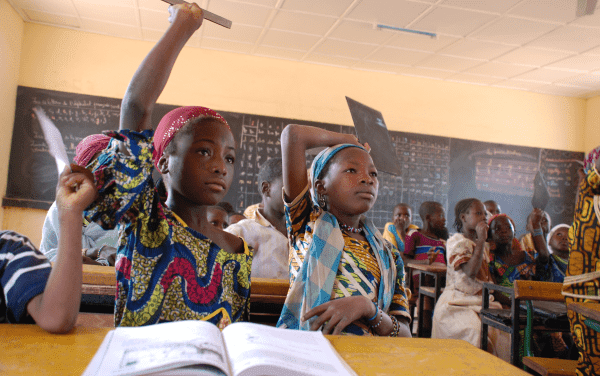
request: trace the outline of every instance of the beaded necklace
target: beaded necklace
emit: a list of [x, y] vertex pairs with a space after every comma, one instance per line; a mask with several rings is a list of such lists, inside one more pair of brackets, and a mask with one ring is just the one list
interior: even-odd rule
[[364, 230], [363, 226], [356, 228], [349, 226], [341, 222], [338, 222], [341, 229], [345, 230], [351, 233], [359, 233], [363, 231]]

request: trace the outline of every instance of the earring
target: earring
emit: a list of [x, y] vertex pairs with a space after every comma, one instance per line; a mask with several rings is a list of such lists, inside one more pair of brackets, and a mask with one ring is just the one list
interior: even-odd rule
[[319, 195], [318, 201], [319, 205], [322, 209], [326, 209], [326, 206], [325, 195]]

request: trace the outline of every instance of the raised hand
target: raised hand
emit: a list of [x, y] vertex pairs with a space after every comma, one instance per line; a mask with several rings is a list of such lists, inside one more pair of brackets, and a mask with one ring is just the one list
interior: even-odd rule
[[437, 247], [430, 247], [429, 251], [427, 252], [428, 260], [429, 265], [430, 265], [434, 262], [441, 251], [439, 250], [435, 251], [433, 250]]
[[333, 300], [318, 306], [307, 312], [302, 318], [303, 322], [314, 316], [318, 316], [311, 326], [310, 330], [317, 330], [323, 325], [323, 334], [331, 334], [335, 335], [340, 334], [342, 330], [355, 321], [365, 318], [371, 318], [375, 313], [375, 308], [373, 302], [366, 297], [362, 296], [352, 296]]
[[477, 224], [476, 228], [477, 240], [478, 243], [484, 243], [487, 239], [489, 227], [485, 221], [482, 221]]
[[181, 4], [173, 5], [169, 7], [169, 22], [172, 23], [179, 22], [190, 23], [194, 31], [198, 29], [201, 25], [203, 21], [204, 17], [202, 9], [195, 3], [188, 3], [186, 4]]
[[78, 212], [80, 213], [94, 201], [97, 195], [97, 191], [94, 184], [94, 178], [91, 172], [85, 168], [71, 163], [70, 168], [67, 166], [60, 176], [57, 190], [56, 199], [59, 213], [67, 211]]

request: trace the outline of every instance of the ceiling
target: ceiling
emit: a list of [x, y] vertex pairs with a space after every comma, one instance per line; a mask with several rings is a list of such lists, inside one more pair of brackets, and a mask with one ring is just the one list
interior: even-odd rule
[[[600, 9], [590, 16], [576, 17], [577, 0], [199, 0], [199, 6], [234, 21], [230, 30], [207, 21], [189, 42], [188, 46], [355, 69], [522, 90], [547, 94], [586, 98], [600, 95]], [[138, 40], [157, 41], [168, 26], [167, 4], [159, 0], [8, 0], [26, 22], [33, 22]], [[377, 29], [377, 24], [436, 33], [438, 38], [398, 31]]]

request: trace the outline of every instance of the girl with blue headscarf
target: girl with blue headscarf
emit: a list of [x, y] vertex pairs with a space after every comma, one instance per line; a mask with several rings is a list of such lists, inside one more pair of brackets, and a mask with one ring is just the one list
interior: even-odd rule
[[[353, 135], [342, 134], [308, 126], [288, 125], [281, 135], [282, 148], [284, 195], [286, 222], [290, 244], [290, 289], [278, 323], [279, 327], [303, 330], [321, 330], [326, 334], [340, 334], [410, 336], [407, 324], [409, 320], [407, 293], [404, 288], [404, 267], [399, 251], [382, 237], [371, 221], [363, 215], [375, 205], [378, 189], [377, 171], [368, 152]], [[318, 147], [327, 147], [314, 158], [310, 173], [310, 182], [306, 170], [306, 150]]]

